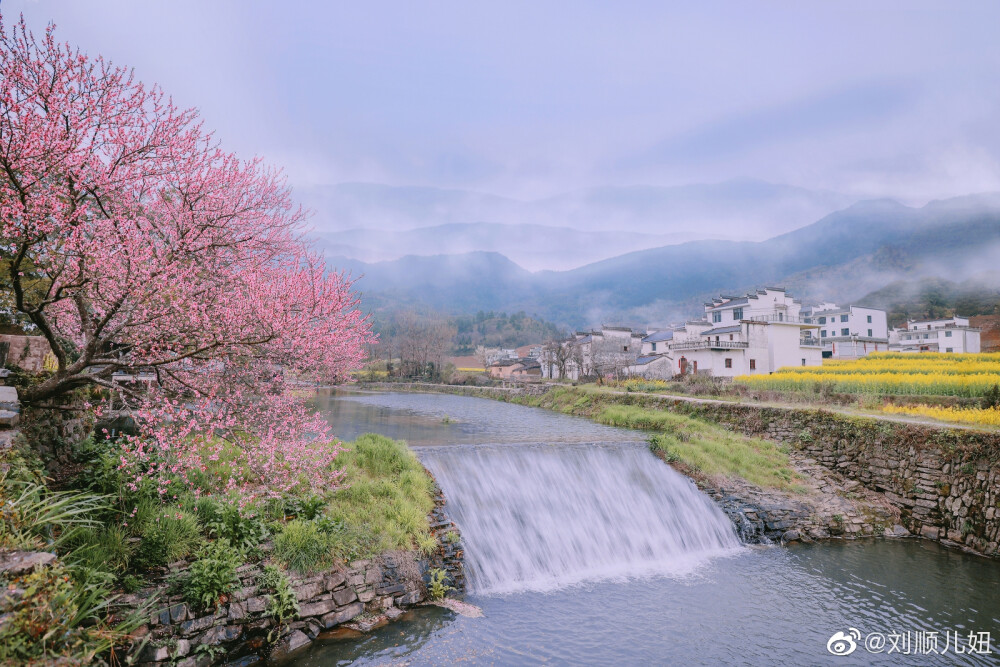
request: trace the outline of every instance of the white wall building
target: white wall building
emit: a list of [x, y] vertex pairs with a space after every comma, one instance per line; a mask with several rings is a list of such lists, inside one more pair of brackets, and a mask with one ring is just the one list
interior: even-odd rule
[[[588, 332], [577, 332], [572, 339], [563, 343], [560, 353], [564, 359], [564, 373], [563, 378], [575, 381], [583, 377], [599, 375], [621, 376], [627, 374], [629, 369], [640, 355], [645, 334], [635, 331], [628, 327], [612, 326], [603, 326], [600, 330]], [[559, 364], [554, 350], [544, 349], [540, 358], [543, 378], [559, 379]]]
[[908, 321], [904, 327], [891, 330], [889, 334], [889, 351], [898, 352], [979, 353], [981, 349], [980, 342], [980, 329], [970, 326], [968, 318], [957, 316], [951, 318], [928, 321]]
[[856, 306], [841, 307], [831, 303], [825, 303], [815, 306], [802, 308], [801, 314], [805, 322], [817, 325], [824, 358], [845, 359], [856, 359], [873, 352], [888, 350], [889, 338], [886, 313], [882, 310]]
[[770, 287], [742, 297], [723, 296], [705, 304], [706, 321], [689, 323], [677, 330], [668, 346], [675, 363], [675, 372], [708, 374], [718, 377], [733, 377], [746, 374], [770, 373], [784, 366], [821, 366], [822, 357], [819, 339], [811, 334], [817, 327], [800, 317], [801, 305], [780, 288]]

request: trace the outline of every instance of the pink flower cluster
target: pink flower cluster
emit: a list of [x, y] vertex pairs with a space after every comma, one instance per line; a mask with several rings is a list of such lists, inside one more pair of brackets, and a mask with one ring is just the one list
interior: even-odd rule
[[[24, 392], [24, 401], [39, 406], [83, 385], [109, 387], [135, 412], [143, 435], [127, 443], [125, 465], [138, 475], [182, 475], [207, 468], [213, 455], [234, 468], [224, 483], [248, 493], [280, 492], [301, 484], [331, 487], [338, 475], [330, 463], [338, 448], [316, 445], [331, 438], [326, 425], [293, 394], [288, 378], [334, 383], [344, 380], [362, 362], [364, 345], [372, 340], [370, 324], [359, 311], [350, 279], [326, 267], [321, 256], [302, 240], [304, 212], [293, 205], [284, 178], [255, 159], [246, 162], [220, 149], [192, 110], [180, 110], [157, 88], [135, 81], [131, 72], [56, 42], [51, 26], [38, 41], [22, 21], [8, 32], [0, 21], [0, 256], [10, 289], [1, 303], [49, 340], [58, 365], [54, 374]], [[156, 374], [148, 389], [136, 391], [115, 381], [115, 373], [141, 371]]]

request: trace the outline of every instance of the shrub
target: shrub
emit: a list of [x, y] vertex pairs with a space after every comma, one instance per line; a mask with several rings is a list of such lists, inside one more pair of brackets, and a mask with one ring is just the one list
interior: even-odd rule
[[289, 568], [301, 572], [310, 572], [322, 569], [331, 563], [331, 542], [329, 536], [320, 529], [316, 522], [307, 521], [296, 519], [286, 524], [280, 533], [276, 535], [274, 542], [274, 555]]
[[228, 540], [237, 549], [255, 555], [259, 554], [258, 546], [270, 536], [267, 524], [262, 515], [252, 508], [244, 510], [235, 505], [222, 503], [210, 498], [206, 498], [198, 502], [197, 509], [198, 521], [209, 536]]
[[196, 550], [203, 541], [196, 518], [188, 512], [175, 508], [167, 508], [148, 500], [141, 500], [135, 516], [136, 528], [140, 541], [136, 556], [137, 563], [143, 567], [163, 566], [186, 557]]
[[78, 530], [95, 528], [99, 525], [95, 516], [108, 508], [105, 497], [88, 493], [70, 492], [54, 492], [35, 482], [10, 479], [0, 475], [0, 548], [17, 549], [59, 549], [72, 543]]
[[242, 560], [242, 554], [226, 540], [220, 538], [202, 548], [194, 562], [192, 562], [184, 576], [182, 585], [184, 596], [193, 606], [204, 609], [215, 607], [222, 597], [231, 593], [239, 582], [236, 571]]
[[92, 569], [115, 573], [121, 573], [127, 570], [132, 557], [136, 549], [126, 533], [120, 526], [106, 526], [99, 528], [89, 528], [82, 529], [75, 534], [71, 544], [73, 549], [72, 560]]
[[994, 383], [984, 394], [981, 400], [980, 405], [981, 409], [985, 410], [994, 409], [1000, 409], [1000, 383]]

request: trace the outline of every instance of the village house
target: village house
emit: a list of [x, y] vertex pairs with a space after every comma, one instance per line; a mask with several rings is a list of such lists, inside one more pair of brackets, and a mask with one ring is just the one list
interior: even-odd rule
[[904, 327], [894, 329], [889, 332], [889, 350], [895, 352], [979, 353], [981, 348], [980, 330], [970, 325], [969, 318], [957, 316], [927, 321], [908, 321]]
[[681, 374], [698, 373], [721, 377], [734, 377], [739, 375], [769, 373], [785, 366], [818, 366], [823, 362], [819, 338], [812, 334], [817, 327], [801, 318], [801, 304], [788, 295], [783, 288], [769, 287], [744, 296], [722, 296], [705, 305], [705, 320], [687, 323], [674, 331], [668, 348], [674, 362], [674, 371]]
[[872, 308], [853, 306], [840, 307], [832, 303], [824, 303], [816, 306], [803, 307], [800, 314], [805, 322], [818, 325], [823, 358], [844, 359], [858, 359], [872, 352], [888, 351], [889, 337], [886, 312], [882, 310]]
[[557, 357], [561, 356], [563, 360], [563, 369], [562, 378], [576, 381], [583, 377], [599, 375], [606, 376], [622, 376], [641, 354], [645, 333], [634, 331], [629, 327], [604, 325], [600, 330], [585, 332], [576, 332], [573, 338], [561, 343], [561, 349], [557, 351], [549, 347], [543, 349], [540, 356], [542, 378], [560, 379], [560, 361]]

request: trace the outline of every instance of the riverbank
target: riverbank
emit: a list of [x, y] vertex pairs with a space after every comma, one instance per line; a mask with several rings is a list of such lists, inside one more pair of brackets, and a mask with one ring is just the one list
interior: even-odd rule
[[[530, 396], [523, 390], [474, 394], [593, 418], [609, 406], [623, 406], [671, 413], [718, 425], [743, 436], [765, 440], [785, 447], [789, 466], [805, 480], [806, 493], [765, 488], [735, 476], [714, 479], [680, 460], [669, 462], [696, 480], [705, 491], [717, 499], [743, 531], [762, 534], [770, 539], [845, 537], [916, 534], [951, 547], [997, 558], [1000, 535], [1000, 472], [997, 467], [1000, 434], [935, 424], [915, 424], [910, 421], [850, 415], [817, 408], [747, 404], [734, 401], [601, 390], [592, 387], [551, 387]], [[445, 386], [435, 386], [432, 391], [469, 395], [467, 387], [453, 393]]]
[[[114, 663], [127, 654], [138, 663], [203, 666], [235, 659], [243, 666], [292, 653], [332, 628], [346, 625], [363, 631], [399, 616], [405, 608], [433, 598], [436, 579], [460, 591], [464, 586], [460, 535], [446, 515], [444, 498], [434, 479], [403, 442], [365, 434], [338, 454], [330, 488], [244, 498], [228, 493], [224, 477], [211, 484], [213, 470], [205, 470], [201, 486], [192, 491], [181, 478], [166, 485], [130, 485], [121, 475], [114, 442], [83, 440], [75, 457], [94, 462], [66, 481], [66, 491], [53, 491], [42, 476], [41, 460], [28, 459], [29, 451], [12, 448], [0, 452], [0, 582], [11, 593], [0, 599], [0, 639], [0, 662], [25, 663], [68, 660], [68, 664]], [[51, 635], [79, 637], [66, 645], [45, 640]]]

